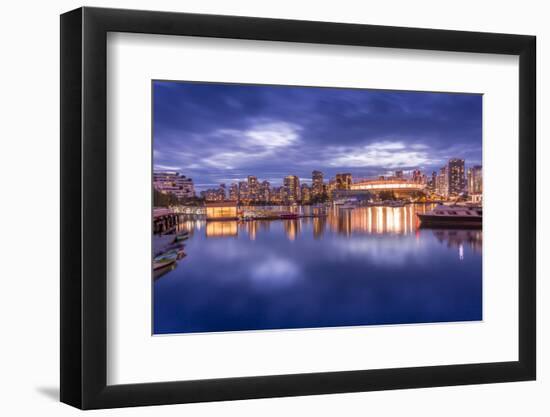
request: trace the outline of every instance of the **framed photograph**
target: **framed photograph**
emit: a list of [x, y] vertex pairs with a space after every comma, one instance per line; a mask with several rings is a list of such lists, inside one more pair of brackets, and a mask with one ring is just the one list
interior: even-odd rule
[[93, 8], [81, 8], [61, 15], [61, 401], [83, 409], [196, 402], [534, 380], [536, 373], [535, 37], [530, 36], [240, 17]]

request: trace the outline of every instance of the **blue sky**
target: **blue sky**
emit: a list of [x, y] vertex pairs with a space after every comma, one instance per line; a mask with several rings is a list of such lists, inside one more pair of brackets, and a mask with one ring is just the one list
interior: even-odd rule
[[444, 165], [449, 158], [465, 158], [467, 166], [481, 164], [482, 150], [482, 95], [352, 89], [153, 81], [154, 102], [153, 115], [154, 152], [153, 161], [155, 170], [176, 170], [193, 179], [198, 190], [244, 180], [247, 175], [256, 175], [261, 180], [267, 179], [274, 185], [280, 185], [284, 176], [291, 174], [310, 181], [312, 170], [321, 170], [327, 179], [339, 172], [350, 172], [356, 177], [367, 177], [384, 174], [398, 169], [406, 171], [419, 168], [429, 173]]

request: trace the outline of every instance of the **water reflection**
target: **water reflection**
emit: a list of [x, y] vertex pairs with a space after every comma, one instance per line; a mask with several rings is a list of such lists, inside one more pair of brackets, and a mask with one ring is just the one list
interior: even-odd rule
[[173, 333], [293, 328], [475, 320], [481, 320], [481, 274], [482, 230], [420, 229], [415, 213], [430, 210], [430, 205], [407, 205], [403, 207], [362, 207], [353, 209], [304, 207], [293, 207], [292, 210], [307, 217], [281, 220], [217, 221], [183, 220], [177, 230], [190, 232], [185, 249], [187, 256], [154, 283], [154, 333]]
[[[321, 239], [327, 229], [331, 232], [345, 236], [350, 236], [354, 234], [401, 234], [406, 235], [415, 232], [419, 226], [415, 212], [424, 212], [430, 209], [430, 205], [407, 205], [403, 207], [360, 207], [352, 209], [330, 208], [326, 209], [322, 216], [314, 215], [315, 208], [307, 207], [299, 208], [293, 207], [294, 211], [299, 210], [300, 214], [312, 214], [312, 217], [306, 217], [295, 219], [281, 220], [288, 240], [296, 240], [301, 233], [302, 224], [310, 229], [315, 239]], [[255, 240], [258, 233], [268, 233], [273, 220], [254, 220], [242, 221], [233, 220], [229, 221], [207, 221], [205, 229], [206, 237], [234, 237], [240, 232], [246, 234], [251, 240]], [[181, 230], [194, 230], [193, 225], [198, 222], [185, 221]]]

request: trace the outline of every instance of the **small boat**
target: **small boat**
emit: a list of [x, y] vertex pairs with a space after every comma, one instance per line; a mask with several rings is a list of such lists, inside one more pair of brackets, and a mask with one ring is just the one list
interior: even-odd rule
[[155, 257], [154, 256], [153, 262], [160, 262], [158, 263], [166, 262], [171, 260], [175, 261], [176, 260], [178, 256], [178, 251], [176, 250], [172, 250], [174, 251], [169, 251], [161, 254]]
[[425, 213], [416, 213], [421, 222], [421, 226], [436, 227], [465, 227], [482, 228], [482, 207], [473, 207], [451, 206], [439, 205], [432, 210]]
[[299, 217], [298, 214], [294, 213], [282, 213], [278, 216], [282, 219], [297, 219]]
[[156, 271], [169, 266], [175, 263], [176, 259], [168, 259], [156, 260], [156, 257], [155, 260], [153, 262], [153, 270]]
[[154, 271], [153, 272], [153, 276], [154, 280], [156, 280], [167, 273], [171, 271], [176, 268], [176, 264], [177, 263], [173, 262], [168, 264], [156, 265], [154, 263], [153, 267]]
[[173, 242], [179, 242], [187, 240], [189, 237], [189, 232], [182, 232], [184, 233], [177, 234], [175, 237]]

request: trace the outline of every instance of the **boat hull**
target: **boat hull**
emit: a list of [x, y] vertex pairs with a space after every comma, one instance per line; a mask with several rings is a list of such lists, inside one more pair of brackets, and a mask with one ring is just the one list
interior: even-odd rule
[[437, 227], [460, 228], [482, 228], [482, 217], [462, 216], [437, 216], [422, 214], [417, 214], [421, 222], [421, 227]]

